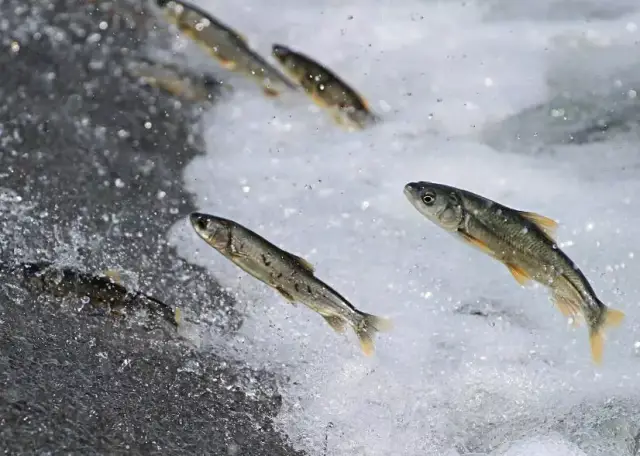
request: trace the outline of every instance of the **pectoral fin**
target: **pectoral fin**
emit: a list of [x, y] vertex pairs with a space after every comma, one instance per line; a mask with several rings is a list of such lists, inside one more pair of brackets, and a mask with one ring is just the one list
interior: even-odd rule
[[263, 91], [264, 95], [270, 98], [274, 98], [279, 96], [280, 94], [280, 92], [272, 88], [267, 87], [263, 87]]
[[237, 67], [237, 63], [234, 61], [230, 59], [228, 59], [214, 52], [213, 50], [209, 49], [209, 50], [213, 56], [214, 57], [218, 60], [219, 64], [225, 69], [230, 71], [234, 71]]
[[487, 244], [480, 240], [463, 231], [457, 231], [462, 240], [472, 246], [479, 249], [485, 253], [493, 257], [495, 254]]
[[307, 260], [299, 256], [292, 254], [291, 254], [299, 263], [302, 266], [308, 271], [313, 273], [315, 270], [314, 266]]
[[556, 231], [558, 224], [555, 220], [549, 218], [536, 213], [531, 212], [519, 211], [520, 215], [535, 225], [548, 235], [552, 240], [555, 239]]
[[523, 269], [519, 266], [514, 264], [505, 264], [515, 279], [520, 285], [524, 286], [528, 284], [532, 280], [528, 273]]
[[323, 317], [330, 326], [338, 333], [344, 333], [346, 326], [347, 322], [341, 317], [337, 316], [323, 316]]
[[310, 96], [312, 101], [318, 106], [324, 109], [330, 108], [329, 107], [329, 105], [321, 96], [314, 92]]
[[281, 287], [276, 286], [275, 288], [281, 296], [294, 306], [296, 306], [295, 298], [287, 291]]

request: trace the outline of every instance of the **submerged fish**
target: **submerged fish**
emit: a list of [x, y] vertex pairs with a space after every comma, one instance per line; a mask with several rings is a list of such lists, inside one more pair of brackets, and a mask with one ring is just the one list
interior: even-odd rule
[[372, 113], [366, 100], [329, 69], [305, 55], [280, 44], [273, 44], [272, 49], [272, 54], [282, 65], [286, 73], [293, 79], [300, 84], [305, 91], [318, 106], [328, 110], [333, 118], [339, 125], [349, 129], [363, 129], [369, 124], [379, 121], [379, 117]]
[[178, 27], [179, 30], [203, 48], [218, 61], [225, 69], [243, 74], [257, 81], [263, 88], [264, 93], [272, 98], [287, 90], [297, 90], [296, 86], [274, 67], [252, 50], [243, 36], [194, 5], [174, 0], [156, 0], [157, 4], [162, 10], [168, 21]]
[[404, 192], [411, 203], [422, 215], [448, 232], [506, 265], [513, 276], [522, 286], [533, 280], [549, 288], [552, 300], [565, 316], [575, 318], [581, 315], [588, 324], [592, 357], [598, 365], [602, 359], [604, 329], [609, 326], [618, 326], [625, 316], [621, 311], [610, 309], [599, 300], [585, 276], [575, 264], [559, 247], [554, 239], [557, 223], [549, 218], [530, 212], [515, 210], [468, 191], [444, 185], [428, 182], [415, 182], [405, 185]]
[[127, 69], [131, 75], [142, 80], [145, 83], [166, 91], [177, 97], [194, 102], [201, 102], [210, 100], [216, 91], [220, 89], [221, 83], [206, 75], [198, 76], [195, 74], [184, 70], [173, 64], [157, 62], [146, 58], [136, 58], [136, 60], [131, 62], [127, 65]]
[[94, 307], [102, 308], [113, 315], [122, 316], [126, 315], [127, 311], [134, 312], [144, 309], [153, 316], [159, 315], [173, 326], [177, 328], [180, 318], [180, 312], [178, 308], [174, 311], [166, 304], [152, 297], [140, 292], [130, 292], [124, 287], [109, 277], [92, 275], [67, 267], [59, 268], [47, 262], [39, 262], [37, 263], [25, 263], [18, 265], [13, 268], [17, 273], [22, 275], [23, 284], [29, 289], [56, 297], [70, 297], [87, 298]]
[[358, 310], [336, 291], [314, 276], [314, 267], [304, 259], [281, 249], [254, 232], [231, 220], [201, 213], [191, 213], [190, 222], [200, 237], [243, 270], [276, 290], [290, 303], [302, 303], [321, 315], [334, 330], [340, 333], [344, 332], [346, 325], [350, 325], [358, 336], [363, 352], [370, 356], [374, 351], [374, 336], [376, 332], [391, 330], [391, 320], [364, 313]]

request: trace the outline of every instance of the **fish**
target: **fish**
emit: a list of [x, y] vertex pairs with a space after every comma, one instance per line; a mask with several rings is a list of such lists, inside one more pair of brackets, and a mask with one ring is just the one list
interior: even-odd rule
[[176, 329], [180, 323], [181, 313], [179, 308], [172, 310], [170, 306], [155, 298], [141, 292], [131, 292], [112, 278], [118, 274], [110, 270], [103, 276], [86, 273], [70, 267], [59, 267], [47, 261], [21, 263], [13, 266], [13, 272], [20, 276], [26, 288], [35, 292], [47, 294], [54, 297], [61, 298], [70, 297], [87, 298], [92, 306], [105, 310], [110, 314], [117, 317], [125, 317], [127, 313], [143, 309], [153, 316], [159, 316]]
[[369, 125], [380, 121], [380, 117], [371, 111], [368, 102], [336, 74], [310, 57], [281, 44], [272, 44], [272, 54], [281, 64], [286, 74], [299, 84], [315, 104], [328, 111], [335, 122], [340, 126], [351, 131], [363, 129]]
[[357, 335], [363, 353], [370, 357], [374, 352], [374, 337], [377, 332], [392, 330], [392, 320], [365, 313], [356, 308], [334, 289], [316, 277], [314, 267], [307, 260], [281, 249], [258, 234], [234, 221], [205, 213], [194, 212], [189, 215], [190, 223], [199, 237], [245, 272], [274, 289], [288, 302], [292, 304], [302, 303], [322, 316], [334, 331], [342, 334], [349, 325]]
[[602, 364], [605, 328], [620, 326], [625, 316], [622, 311], [611, 309], [601, 302], [587, 279], [575, 263], [561, 250], [556, 241], [557, 221], [533, 212], [516, 210], [469, 191], [437, 183], [419, 181], [405, 184], [404, 194], [419, 213], [452, 235], [504, 264], [518, 283], [524, 286], [534, 281], [549, 289], [551, 300], [565, 317], [572, 318], [576, 323], [581, 316], [588, 325], [591, 356], [595, 364]]
[[160, 7], [166, 20], [177, 27], [183, 34], [192, 40], [219, 62], [221, 66], [227, 70], [245, 75], [259, 83], [267, 97], [276, 97], [286, 91], [295, 91], [299, 88], [277, 69], [249, 47], [247, 38], [196, 6], [188, 3], [175, 0], [156, 0], [156, 4]]
[[151, 86], [164, 90], [175, 96], [191, 102], [201, 102], [210, 101], [216, 92], [220, 90], [221, 83], [209, 76], [204, 74], [199, 76], [195, 74], [180, 68], [176, 65], [154, 61], [143, 57], [138, 57], [127, 65], [126, 69], [132, 76]]

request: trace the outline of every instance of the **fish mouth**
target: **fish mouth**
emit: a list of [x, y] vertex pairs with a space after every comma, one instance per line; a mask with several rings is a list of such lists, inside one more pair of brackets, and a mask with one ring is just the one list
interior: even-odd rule
[[[211, 221], [215, 220], [215, 217], [208, 214], [198, 212], [194, 212], [189, 215], [189, 220], [193, 228], [199, 236], [204, 237], [209, 237], [214, 233], [211, 233], [212, 228], [210, 225]], [[218, 226], [216, 223], [214, 226]]]
[[285, 59], [290, 53], [289, 49], [283, 45], [275, 44], [272, 47], [272, 55], [278, 59], [281, 60]]
[[416, 196], [418, 189], [417, 183], [413, 182], [410, 182], [404, 186], [403, 192], [407, 198], [412, 199]]
[[203, 225], [208, 217], [206, 214], [198, 212], [194, 212], [189, 215], [189, 220], [191, 224], [195, 227], [198, 227]]

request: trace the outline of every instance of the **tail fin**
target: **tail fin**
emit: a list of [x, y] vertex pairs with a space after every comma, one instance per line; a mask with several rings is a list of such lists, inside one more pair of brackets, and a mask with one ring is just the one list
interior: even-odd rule
[[598, 322], [591, 326], [589, 332], [592, 357], [593, 361], [597, 364], [601, 364], [603, 355], [604, 335], [604, 330], [608, 327], [615, 327], [621, 324], [625, 316], [623, 312], [613, 309], [605, 308], [604, 315]]
[[371, 356], [374, 352], [374, 337], [377, 332], [384, 332], [389, 331], [393, 328], [393, 324], [391, 320], [387, 318], [379, 317], [370, 314], [362, 313], [362, 320], [358, 326], [354, 327], [354, 329], [359, 339], [362, 350], [366, 356]]

